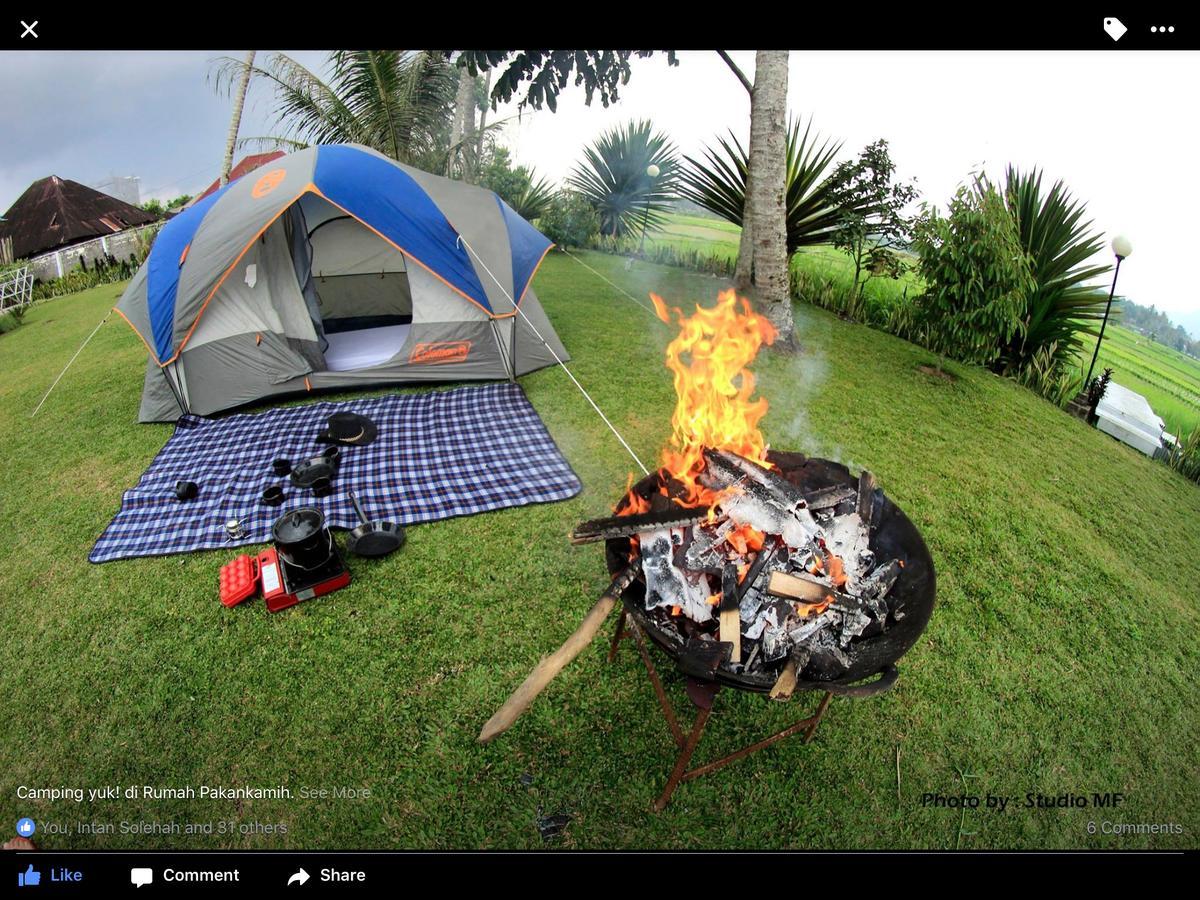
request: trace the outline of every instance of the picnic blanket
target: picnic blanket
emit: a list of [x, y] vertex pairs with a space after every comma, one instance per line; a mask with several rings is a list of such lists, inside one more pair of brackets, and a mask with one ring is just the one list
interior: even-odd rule
[[[287, 510], [310, 505], [322, 510], [330, 527], [351, 528], [359, 524], [346, 490], [354, 490], [367, 516], [408, 525], [575, 496], [582, 486], [518, 384], [500, 383], [441, 391], [314, 404], [213, 419], [186, 415], [135, 486], [124, 493], [120, 509], [92, 549], [88, 559], [94, 564], [122, 558], [161, 555], [268, 542], [272, 523]], [[320, 453], [326, 446], [315, 441], [332, 413], [350, 411], [371, 418], [378, 426], [378, 439], [366, 446], [341, 446], [341, 459], [331, 495], [320, 499], [272, 472], [272, 461], [281, 457], [295, 463]], [[178, 480], [192, 480], [200, 487], [197, 499], [180, 502], [173, 491]], [[271, 485], [281, 485], [287, 497], [283, 504], [272, 508], [261, 501], [262, 490]], [[246, 537], [230, 541], [224, 524], [231, 519], [241, 519]]]

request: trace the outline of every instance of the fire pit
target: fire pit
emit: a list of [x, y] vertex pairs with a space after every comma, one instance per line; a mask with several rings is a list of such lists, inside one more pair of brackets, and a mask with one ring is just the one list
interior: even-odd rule
[[[898, 677], [897, 661], [914, 645], [930, 619], [935, 599], [935, 573], [930, 553], [915, 526], [878, 487], [870, 471], [855, 476], [839, 463], [768, 449], [757, 424], [767, 411], [766, 399], [754, 399], [755, 378], [746, 367], [776, 335], [773, 325], [732, 292], [723, 292], [715, 308], [700, 308], [690, 317], [651, 295], [662, 321], [676, 317], [681, 331], [667, 348], [666, 364], [673, 374], [677, 397], [670, 444], [663, 450], [661, 467], [630, 487], [609, 517], [580, 524], [570, 536], [578, 544], [603, 541], [611, 584], [564, 646], [541, 662], [480, 731], [484, 743], [507, 729], [558, 672], [590, 643], [617, 602], [623, 606], [608, 658], [613, 659], [623, 637], [634, 637], [679, 753], [656, 809], [663, 809], [678, 786], [802, 730], [811, 741], [833, 694], [864, 698], [890, 689]], [[797, 689], [825, 692], [816, 713], [773, 735], [707, 765], [688, 769], [722, 685], [788, 700]], [[649, 653], [646, 636], [687, 676], [687, 695], [698, 711], [688, 734], [683, 732]]]
[[[736, 662], [723, 634], [719, 612], [700, 624], [660, 596], [648, 610], [646, 578], [640, 576], [621, 594], [625, 613], [672, 659], [683, 674], [743, 690], [769, 692], [790, 660], [796, 663], [796, 690], [823, 690], [860, 697], [886, 690], [894, 682], [896, 661], [915, 643], [931, 617], [935, 594], [935, 571], [927, 546], [908, 517], [877, 488], [869, 472], [855, 479], [843, 464], [770, 450], [765, 459], [778, 468], [769, 476], [783, 479], [803, 496], [817, 524], [836, 523], [843, 532], [867, 521], [865, 552], [855, 561], [839, 557], [846, 581], [838, 588], [826, 571], [834, 544], [821, 536], [810, 554], [777, 544], [759, 570], [755, 584], [739, 583], [740, 653]], [[691, 576], [687, 561], [698, 562], [697, 542], [710, 542], [714, 534], [731, 531], [725, 518], [668, 530], [673, 536], [672, 556], [682, 564], [676, 571]], [[616, 575], [640, 552], [638, 535], [608, 538], [605, 555], [610, 573]], [[655, 473], [636, 484], [630, 492], [648, 505], [664, 497], [662, 473]], [[726, 555], [709, 551], [706, 596], [736, 549], [730, 546]], [[684, 521], [686, 510], [672, 504], [638, 518], [639, 527], [649, 521]], [[624, 530], [619, 517], [585, 524], [575, 533], [586, 537], [607, 523], [610, 530]], [[792, 576], [777, 583], [771, 576], [778, 572]], [[874, 676], [879, 679], [866, 685], [853, 684]], [[798, 591], [815, 602], [794, 597]], [[711, 564], [720, 555], [721, 570]]]

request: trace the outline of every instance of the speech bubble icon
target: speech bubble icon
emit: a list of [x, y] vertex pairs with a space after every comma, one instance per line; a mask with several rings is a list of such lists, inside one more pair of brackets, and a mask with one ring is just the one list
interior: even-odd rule
[[1109, 36], [1115, 41], [1119, 41], [1127, 30], [1126, 26], [1116, 17], [1106, 17], [1104, 20], [1104, 29]]
[[152, 868], [131, 868], [130, 878], [133, 885], [140, 888], [141, 886], [153, 883], [153, 872]]

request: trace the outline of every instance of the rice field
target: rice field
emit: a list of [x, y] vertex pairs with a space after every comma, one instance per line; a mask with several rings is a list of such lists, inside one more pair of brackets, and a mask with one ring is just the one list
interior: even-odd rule
[[[1107, 366], [1113, 367], [1113, 381], [1144, 395], [1154, 410], [1166, 423], [1167, 431], [1177, 435], [1200, 426], [1200, 362], [1122, 326], [1112, 324], [1106, 329], [1096, 368], [1097, 373]], [[1083, 366], [1088, 364], [1095, 343], [1086, 341]]]

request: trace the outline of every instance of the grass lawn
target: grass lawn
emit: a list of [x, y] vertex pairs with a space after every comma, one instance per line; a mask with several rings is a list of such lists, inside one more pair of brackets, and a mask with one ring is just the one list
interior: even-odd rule
[[[21, 328], [0, 337], [0, 408], [8, 474], [1, 492], [4, 704], [0, 794], [4, 820], [234, 822], [232, 836], [45, 835], [45, 847], [541, 848], [537, 812], [575, 814], [558, 847], [1193, 848], [1200, 823], [1199, 692], [1200, 488], [1001, 377], [957, 365], [953, 384], [916, 371], [928, 355], [914, 345], [801, 304], [796, 309], [802, 355], [764, 358], [755, 368], [771, 408], [764, 422], [771, 443], [868, 467], [922, 531], [938, 566], [938, 604], [926, 634], [902, 661], [896, 689], [872, 700], [834, 699], [812, 745], [791, 739], [681, 788], [664, 814], [648, 812], [673, 761], [673, 747], [636, 654], [627, 645], [611, 666], [599, 640], [565, 671], [512, 730], [487, 747], [474, 743], [478, 729], [536, 662], [571, 633], [606, 582], [600, 548], [569, 546], [565, 536], [575, 522], [605, 513], [622, 492], [631, 463], [560, 370], [526, 376], [523, 386], [586, 487], [574, 500], [412, 527], [407, 546], [391, 560], [355, 562], [349, 589], [272, 616], [259, 603], [226, 610], [216, 601], [216, 571], [233, 551], [90, 565], [85, 556], [120, 502], [170, 434], [171, 426], [135, 424], [145, 348], [115, 315], [84, 352], [36, 419], [27, 418], [50, 381], [115, 300], [119, 285], [36, 305]], [[567, 257], [552, 253], [537, 278], [537, 292], [574, 360], [573, 370], [644, 458], [653, 458], [667, 436], [674, 392], [662, 359], [669, 330]], [[17, 786], [268, 785], [370, 789], [369, 798], [224, 802], [138, 799], [80, 804], [17, 801]], [[784, 727], [811, 710], [815, 695], [785, 705], [725, 690], [696, 759], [702, 762]], [[652, 287], [672, 301], [712, 301], [718, 280], [589, 253], [587, 262], [637, 295]], [[1118, 810], [1018, 808], [1028, 794], [1112, 792], [1128, 798]], [[937, 808], [921, 803], [924, 793], [958, 794], [1014, 798], [1006, 811]], [[1088, 822], [1179, 823], [1183, 834], [1088, 835]], [[284, 835], [241, 834], [235, 829], [253, 822], [286, 826]], [[670, 672], [667, 687], [682, 707], [681, 677]]]

